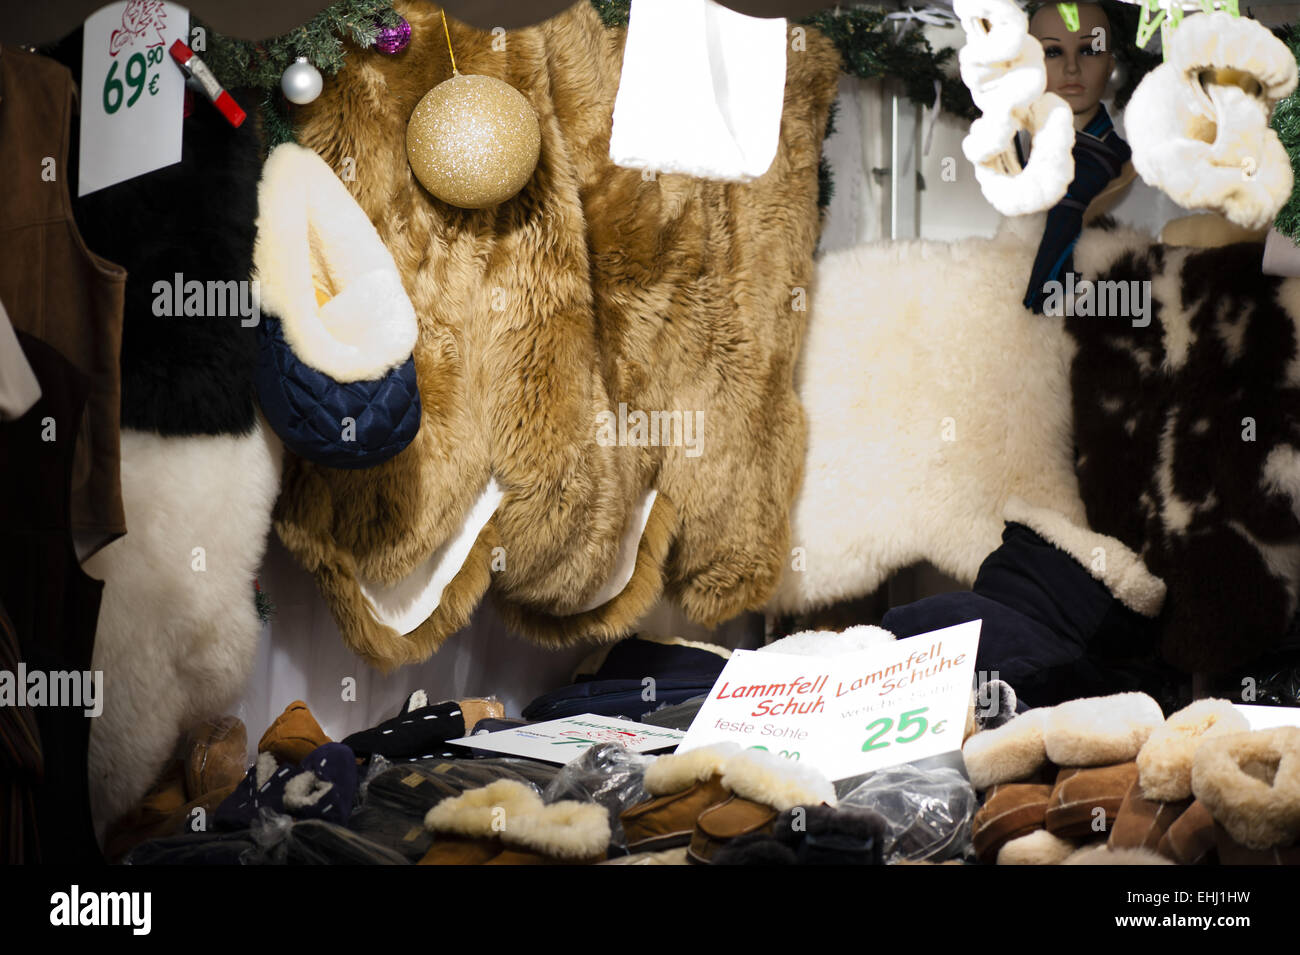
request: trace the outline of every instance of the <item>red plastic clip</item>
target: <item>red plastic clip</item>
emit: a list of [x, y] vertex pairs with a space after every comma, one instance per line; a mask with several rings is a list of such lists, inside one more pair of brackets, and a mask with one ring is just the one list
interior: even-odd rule
[[188, 77], [193, 77], [200, 85], [209, 99], [233, 127], [239, 127], [246, 117], [246, 113], [222, 86], [203, 61], [181, 40], [176, 40], [170, 49], [170, 54]]

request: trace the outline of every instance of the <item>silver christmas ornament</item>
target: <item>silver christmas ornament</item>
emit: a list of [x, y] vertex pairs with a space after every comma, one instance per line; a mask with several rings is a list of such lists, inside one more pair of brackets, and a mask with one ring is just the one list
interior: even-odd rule
[[319, 71], [304, 57], [297, 57], [295, 62], [284, 71], [280, 83], [283, 94], [290, 102], [299, 105], [303, 105], [313, 102], [323, 90], [323, 78]]

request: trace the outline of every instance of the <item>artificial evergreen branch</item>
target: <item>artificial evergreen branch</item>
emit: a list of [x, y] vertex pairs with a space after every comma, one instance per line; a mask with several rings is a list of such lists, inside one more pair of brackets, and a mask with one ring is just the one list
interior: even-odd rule
[[[1275, 105], [1271, 125], [1289, 156], [1295, 181], [1300, 184], [1300, 90]], [[1289, 198], [1276, 217], [1274, 223], [1275, 228], [1294, 242], [1300, 243], [1300, 190], [1293, 189]], [[1288, 27], [1276, 32], [1300, 62], [1300, 29]]]

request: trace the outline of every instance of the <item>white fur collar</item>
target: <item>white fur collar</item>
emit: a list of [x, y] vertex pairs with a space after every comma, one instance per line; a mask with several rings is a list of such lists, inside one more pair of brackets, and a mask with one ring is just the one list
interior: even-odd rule
[[[255, 276], [260, 284], [260, 305], [282, 321], [285, 339], [300, 360], [337, 381], [348, 382], [377, 379], [409, 358], [418, 335], [418, 323], [393, 260], [367, 216], [324, 160], [311, 150], [288, 142], [272, 151], [265, 164], [259, 191], [259, 213], [254, 254]], [[323, 305], [317, 305], [316, 285], [332, 297]]]

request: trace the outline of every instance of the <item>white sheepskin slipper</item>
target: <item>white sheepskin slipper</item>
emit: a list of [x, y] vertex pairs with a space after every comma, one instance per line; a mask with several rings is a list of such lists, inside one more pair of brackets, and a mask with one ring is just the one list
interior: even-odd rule
[[1204, 699], [1195, 702], [1174, 714], [1160, 727], [1153, 732], [1138, 754], [1139, 781], [1144, 799], [1162, 802], [1174, 802], [1189, 798], [1192, 793], [1192, 764], [1197, 749], [1204, 738], [1234, 733], [1248, 732], [1250, 728], [1247, 719], [1226, 700]]
[[[1071, 109], [1061, 97], [1046, 92], [1045, 58], [1038, 40], [1028, 34], [1028, 16], [1012, 0], [955, 0], [953, 7], [966, 33], [966, 42], [959, 52], [960, 73], [982, 115], [972, 123], [962, 151], [974, 166], [977, 179], [986, 198], [1002, 214], [1014, 217], [1050, 208], [1063, 197], [1074, 174], [1072, 151], [1074, 134]], [[1032, 151], [1027, 165], [1022, 170], [1014, 148], [1014, 137], [1022, 127], [1032, 134]]]
[[1060, 865], [1077, 849], [1076, 843], [1061, 838], [1043, 829], [1009, 841], [998, 852], [996, 860], [997, 865]]
[[897, 640], [894, 634], [879, 627], [866, 625], [848, 628], [842, 632], [826, 631], [805, 631], [788, 636], [760, 648], [758, 652], [767, 652], [792, 655], [823, 656], [851, 653]]
[[1048, 759], [1059, 766], [1082, 767], [1115, 764], [1133, 760], [1152, 733], [1165, 722], [1159, 703], [1146, 694], [1133, 692], [1104, 697], [1086, 698], [1058, 704], [1049, 711], [1043, 737]]
[[1031, 709], [995, 729], [976, 733], [967, 739], [962, 749], [964, 761], [973, 787], [978, 791], [984, 791], [995, 785], [1027, 779], [1040, 769], [1047, 760], [1044, 739], [1044, 729], [1049, 709]]
[[1192, 773], [1192, 791], [1215, 819], [1237, 843], [1248, 848], [1261, 850], [1290, 845], [1300, 839], [1300, 728], [1281, 727], [1275, 729], [1213, 737], [1202, 742], [1194, 757]]
[[738, 743], [720, 743], [683, 752], [660, 756], [646, 768], [643, 783], [646, 792], [653, 796], [660, 796], [683, 791], [698, 782], [703, 782], [715, 775], [720, 775], [727, 761], [742, 752]]
[[1175, 863], [1153, 851], [1142, 849], [1109, 849], [1106, 843], [1083, 847], [1063, 861], [1062, 865], [1174, 865]]
[[560, 859], [587, 859], [603, 854], [609, 846], [610, 829], [607, 811], [600, 804], [569, 801], [546, 804], [531, 786], [514, 780], [499, 780], [489, 785], [442, 801], [425, 815], [425, 828], [434, 833], [479, 839], [499, 837], [504, 844]]
[[1296, 89], [1297, 63], [1285, 44], [1258, 22], [1217, 12], [1190, 16], [1173, 33], [1166, 60], [1143, 79], [1127, 107], [1125, 126], [1132, 149], [1134, 167], [1148, 184], [1159, 188], [1185, 209], [1214, 209], [1245, 229], [1267, 228], [1292, 191], [1293, 179], [1289, 158], [1269, 124], [1272, 107]]
[[799, 805], [837, 804], [834, 787], [824, 775], [810, 765], [803, 765], [771, 752], [750, 749], [741, 751], [726, 762], [721, 781], [723, 786], [742, 798], [784, 811]]

